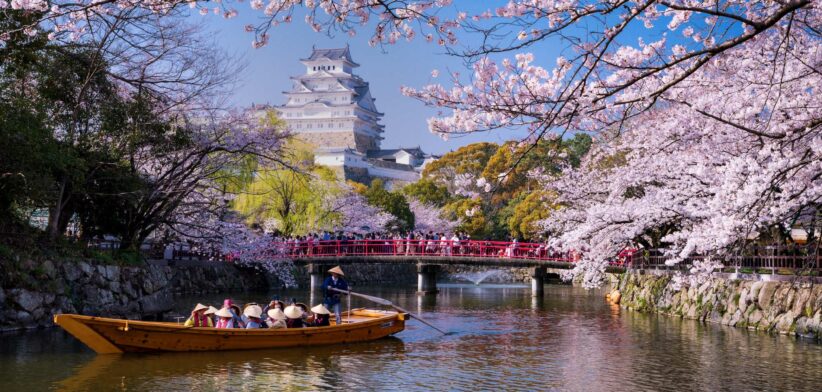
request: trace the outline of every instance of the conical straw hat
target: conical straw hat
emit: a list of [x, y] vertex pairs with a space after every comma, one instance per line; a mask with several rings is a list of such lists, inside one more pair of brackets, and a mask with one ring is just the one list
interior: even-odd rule
[[301, 309], [294, 305], [289, 305], [291, 306], [286, 307], [284, 313], [286, 317], [293, 319], [297, 319], [301, 317], [303, 313]]
[[336, 266], [328, 270], [329, 273], [334, 273], [344, 276], [344, 274], [342, 270], [339, 266]]
[[200, 303], [198, 303], [195, 307], [193, 311], [196, 312], [201, 310], [208, 309], [208, 307]]
[[316, 306], [311, 308], [311, 311], [316, 314], [330, 314], [330, 312], [324, 305], [320, 304]]
[[257, 305], [249, 305], [244, 311], [244, 315], [250, 317], [259, 318], [262, 314], [262, 309]]
[[286, 317], [282, 310], [278, 308], [273, 308], [275, 309], [270, 309], [267, 313], [269, 317], [275, 320], [286, 320]]
[[218, 311], [218, 309], [212, 306], [209, 306], [205, 313], [207, 315], [212, 314], [216, 314]]
[[214, 314], [219, 317], [224, 317], [229, 318], [233, 317], [231, 312], [226, 308], [223, 308], [221, 309]]

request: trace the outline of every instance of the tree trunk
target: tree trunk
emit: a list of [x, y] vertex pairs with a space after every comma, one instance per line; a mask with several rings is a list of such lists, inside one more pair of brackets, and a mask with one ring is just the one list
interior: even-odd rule
[[67, 193], [68, 181], [64, 176], [61, 180], [56, 200], [53, 206], [49, 210], [49, 214], [47, 230], [48, 240], [55, 241], [64, 233], [61, 230], [61, 218], [68, 200], [68, 191]]

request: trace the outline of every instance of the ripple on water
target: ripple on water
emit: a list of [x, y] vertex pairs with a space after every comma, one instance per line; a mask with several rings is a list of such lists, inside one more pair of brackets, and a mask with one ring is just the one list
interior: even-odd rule
[[[363, 290], [387, 298], [453, 333], [443, 336], [413, 320], [397, 337], [367, 343], [325, 347], [262, 351], [110, 356], [96, 356], [59, 330], [1, 336], [0, 343], [0, 391], [57, 389], [62, 390], [184, 391], [315, 390], [527, 390], [631, 391], [640, 390], [817, 390], [822, 381], [822, 346], [789, 338], [682, 320], [623, 311], [606, 304], [599, 294], [564, 286], [547, 286], [544, 299], [532, 299], [527, 288], [512, 286], [449, 285], [437, 297], [417, 297], [412, 290], [381, 288]], [[186, 299], [180, 309], [184, 309], [198, 299]], [[279, 295], [305, 297], [306, 293], [294, 292]], [[354, 300], [353, 306], [367, 305]]]

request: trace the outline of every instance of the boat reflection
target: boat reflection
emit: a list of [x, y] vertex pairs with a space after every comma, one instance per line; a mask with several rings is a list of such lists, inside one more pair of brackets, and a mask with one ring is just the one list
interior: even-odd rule
[[405, 345], [400, 338], [388, 337], [374, 341], [355, 344], [286, 349], [243, 351], [110, 355], [99, 355], [78, 367], [71, 376], [56, 382], [52, 387], [59, 391], [91, 391], [117, 389], [122, 390], [169, 389], [202, 390], [216, 390], [235, 389], [244, 385], [276, 386], [288, 389], [307, 389], [343, 387], [335, 384], [341, 379], [341, 375], [358, 366], [375, 366], [370, 358], [374, 355], [400, 357], [405, 356]]

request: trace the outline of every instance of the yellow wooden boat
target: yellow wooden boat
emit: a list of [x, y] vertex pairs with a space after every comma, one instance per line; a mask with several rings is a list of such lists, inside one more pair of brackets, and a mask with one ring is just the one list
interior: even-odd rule
[[140, 321], [95, 317], [71, 314], [59, 314], [54, 317], [54, 322], [99, 354], [110, 354], [132, 352], [247, 350], [325, 345], [369, 341], [395, 334], [404, 330], [408, 314], [400, 312], [369, 309], [355, 309], [348, 313], [343, 314], [343, 323], [339, 325], [330, 326], [292, 329], [220, 329], [204, 327], [187, 327], [177, 323]]

